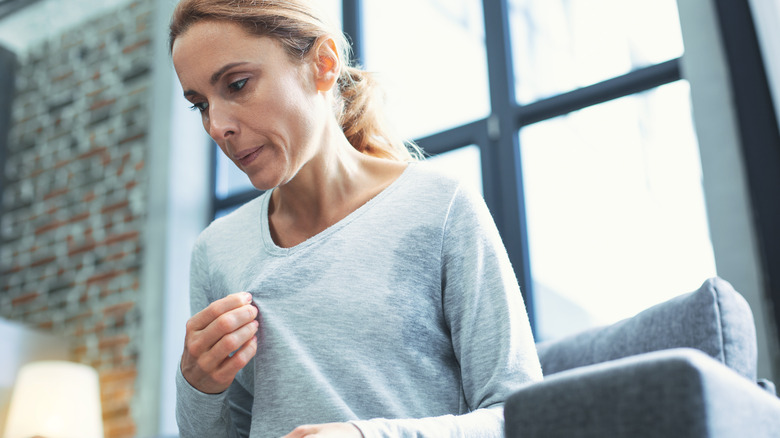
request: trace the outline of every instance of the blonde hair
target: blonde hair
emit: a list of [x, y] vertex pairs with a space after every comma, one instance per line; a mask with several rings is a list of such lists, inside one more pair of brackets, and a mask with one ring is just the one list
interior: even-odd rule
[[422, 159], [422, 151], [411, 142], [406, 142], [390, 131], [382, 110], [384, 95], [372, 74], [348, 64], [350, 46], [342, 32], [335, 30], [312, 5], [312, 0], [181, 0], [175, 8], [169, 28], [169, 44], [172, 49], [175, 40], [196, 23], [203, 20], [229, 21], [240, 25], [251, 35], [272, 37], [279, 41], [292, 59], [303, 60], [320, 37], [330, 37], [334, 39], [343, 62], [335, 93], [337, 119], [347, 139], [355, 149], [368, 155], [402, 161]]

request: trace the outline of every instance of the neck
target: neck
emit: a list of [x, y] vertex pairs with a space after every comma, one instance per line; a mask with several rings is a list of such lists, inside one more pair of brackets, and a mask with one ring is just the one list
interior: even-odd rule
[[334, 211], [354, 198], [367, 178], [364, 155], [353, 149], [344, 138], [344, 144], [324, 148], [311, 160], [304, 165], [292, 180], [274, 190], [272, 197], [273, 213], [289, 218], [293, 218], [295, 222], [328, 222]]
[[300, 170], [291, 181], [276, 188], [272, 194], [269, 210], [269, 222], [275, 243], [283, 247], [294, 246], [332, 226], [370, 200], [395, 180], [406, 167], [406, 163], [372, 157], [361, 153], [354, 149], [340, 131], [330, 137], [331, 141], [324, 143], [318, 151]]

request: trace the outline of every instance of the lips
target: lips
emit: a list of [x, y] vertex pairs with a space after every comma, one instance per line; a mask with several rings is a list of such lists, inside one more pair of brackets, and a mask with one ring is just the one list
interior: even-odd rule
[[252, 148], [241, 151], [235, 155], [236, 159], [242, 166], [246, 166], [252, 163], [259, 155], [263, 151], [263, 146], [259, 146], [261, 147]]

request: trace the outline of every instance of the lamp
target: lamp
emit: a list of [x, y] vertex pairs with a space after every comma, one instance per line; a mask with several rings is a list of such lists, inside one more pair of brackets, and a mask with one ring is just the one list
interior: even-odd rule
[[29, 363], [20, 369], [11, 400], [4, 438], [29, 438], [34, 437], [57, 438], [103, 438], [103, 429], [98, 376], [96, 370], [86, 365], [63, 361], [42, 361]]

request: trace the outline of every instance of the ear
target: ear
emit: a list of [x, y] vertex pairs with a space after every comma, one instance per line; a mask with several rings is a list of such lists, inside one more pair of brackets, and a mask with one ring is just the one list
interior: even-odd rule
[[341, 60], [334, 39], [330, 37], [323, 37], [316, 42], [312, 52], [316, 58], [314, 59], [316, 68], [315, 75], [315, 80], [318, 91], [328, 91], [333, 88], [339, 76], [341, 69]]

